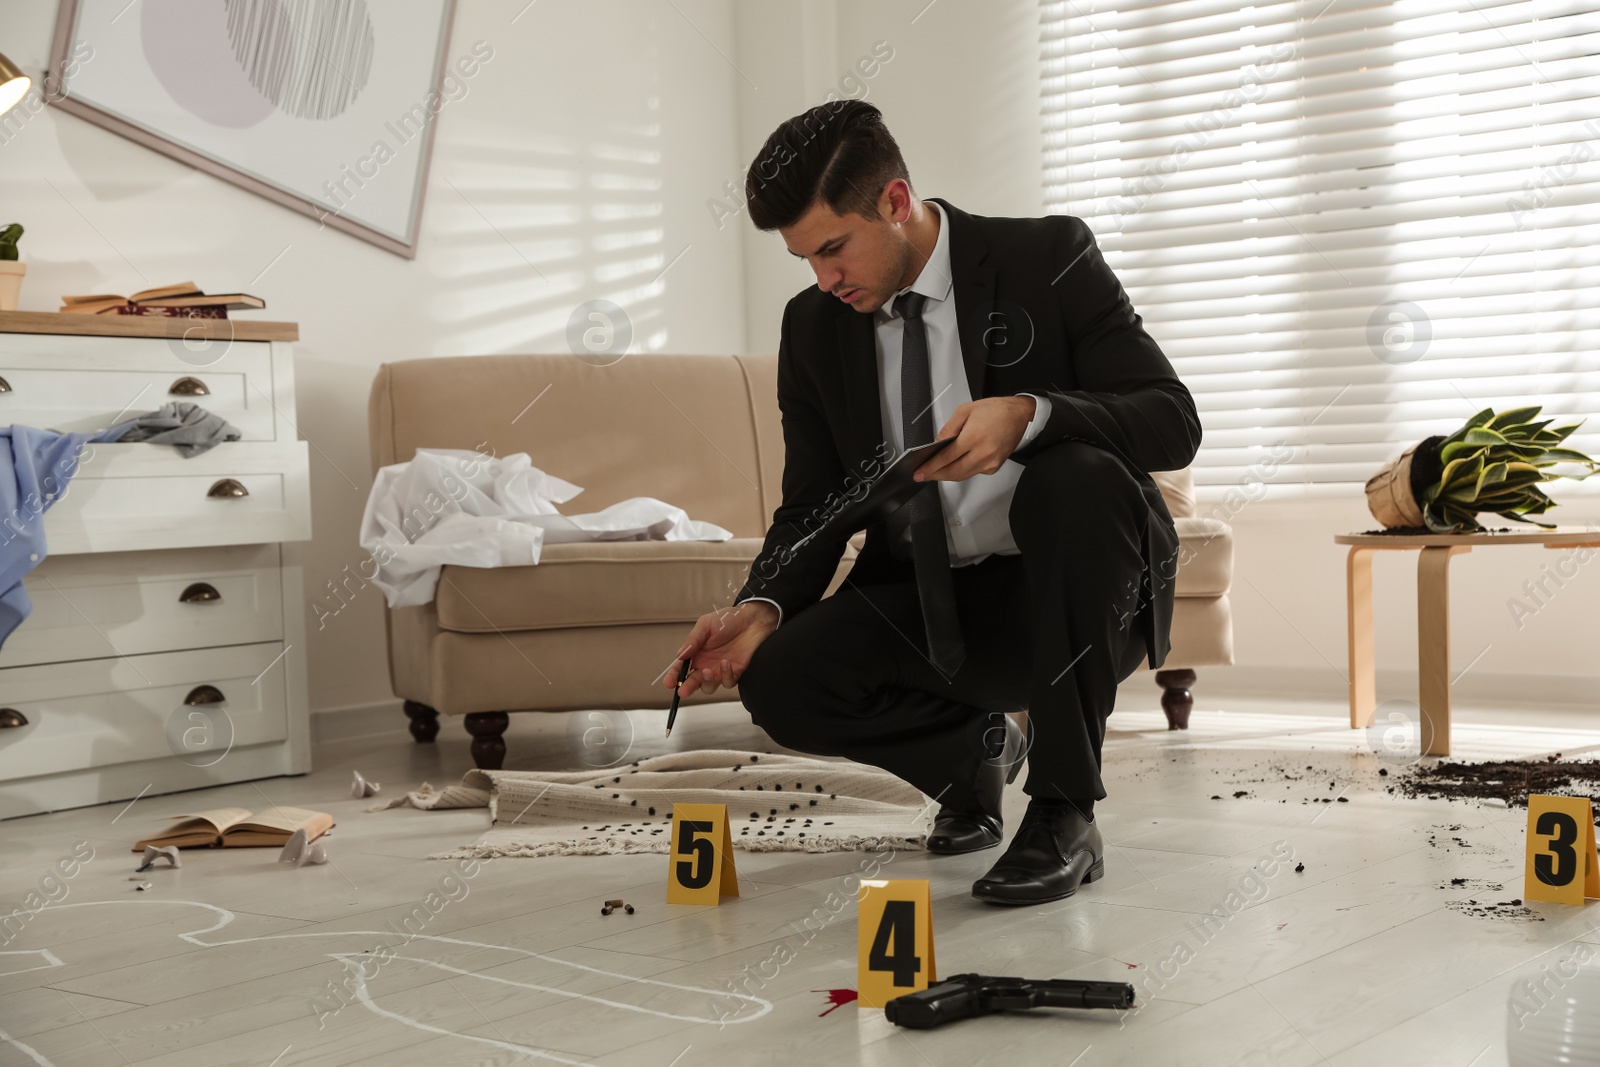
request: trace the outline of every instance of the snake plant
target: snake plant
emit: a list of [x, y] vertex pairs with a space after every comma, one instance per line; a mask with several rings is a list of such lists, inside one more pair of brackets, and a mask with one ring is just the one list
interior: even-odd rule
[[[1426, 528], [1436, 533], [1459, 533], [1483, 531], [1476, 514], [1488, 511], [1510, 520], [1554, 528], [1529, 516], [1542, 515], [1554, 505], [1539, 486], [1561, 477], [1580, 480], [1600, 470], [1600, 463], [1579, 451], [1559, 446], [1582, 422], [1551, 428], [1552, 419], [1537, 420], [1542, 408], [1535, 406], [1495, 413], [1491, 408], [1479, 412], [1454, 433], [1438, 441], [1437, 460], [1443, 466], [1436, 480], [1418, 497]], [[1564, 473], [1551, 469], [1562, 462], [1584, 467], [1580, 472]]]
[[20, 224], [14, 223], [5, 227], [0, 233], [0, 260], [9, 261], [14, 261], [18, 259], [17, 243], [24, 231]]

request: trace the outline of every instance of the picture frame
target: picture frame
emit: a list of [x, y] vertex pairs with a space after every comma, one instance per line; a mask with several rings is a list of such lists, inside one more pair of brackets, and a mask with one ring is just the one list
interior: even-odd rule
[[229, 0], [173, 0], [134, 7], [125, 0], [60, 0], [44, 95], [50, 104], [156, 151], [405, 258], [415, 258], [437, 119], [452, 85], [463, 86], [448, 60], [456, 0]]

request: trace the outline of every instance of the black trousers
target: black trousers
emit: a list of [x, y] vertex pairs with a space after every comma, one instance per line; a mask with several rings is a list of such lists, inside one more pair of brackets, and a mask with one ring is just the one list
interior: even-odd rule
[[847, 577], [837, 592], [788, 618], [757, 649], [737, 686], [753, 722], [783, 747], [813, 754], [839, 756], [886, 769], [953, 809], [976, 810], [974, 780], [1004, 734], [1000, 714], [1027, 709], [1033, 736], [1023, 788], [1029, 796], [1103, 800], [1100, 761], [1106, 719], [1113, 709], [1117, 684], [1137, 670], [1147, 655], [1139, 624], [1145, 524], [1166, 519], [1152, 515], [1135, 479], [1112, 455], [1085, 443], [1065, 441], [1038, 452], [1023, 468], [1009, 510], [1010, 529], [1020, 555], [991, 555], [980, 563], [952, 569], [967, 659], [948, 680], [930, 663], [915, 580], [857, 587]]

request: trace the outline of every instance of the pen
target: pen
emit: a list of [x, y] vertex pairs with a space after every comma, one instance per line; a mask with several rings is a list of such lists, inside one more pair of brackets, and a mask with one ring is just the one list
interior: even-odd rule
[[689, 671], [692, 653], [685, 656], [673, 693], [666, 729], [666, 736], [669, 738], [679, 705], [680, 698], [679, 689], [685, 680]]

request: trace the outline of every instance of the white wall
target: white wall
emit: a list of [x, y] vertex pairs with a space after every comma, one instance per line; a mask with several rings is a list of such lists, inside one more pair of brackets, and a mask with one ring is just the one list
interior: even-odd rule
[[[299, 431], [311, 443], [315, 539], [304, 550], [309, 599], [346, 564], [356, 563], [355, 529], [370, 481], [365, 422], [366, 392], [379, 362], [436, 355], [564, 351], [565, 318], [579, 301], [603, 295], [629, 308], [646, 352], [775, 351], [782, 305], [815, 279], [774, 234], [757, 233], [742, 214], [719, 228], [709, 201], [738, 202], [744, 171], [775, 124], [821, 100], [881, 40], [895, 53], [865, 85], [904, 150], [916, 190], [987, 216], [1042, 213], [1038, 6], [1031, 0], [977, 3], [834, 0], [537, 0], [460, 0], [451, 51], [485, 40], [496, 55], [440, 115], [418, 259], [407, 262], [49, 108], [0, 149], [6, 217], [26, 224], [24, 308], [53, 310], [61, 293], [121, 290], [191, 278], [209, 290], [245, 289], [269, 301], [268, 317], [299, 321]], [[1238, 547], [1234, 597], [1238, 668], [1203, 672], [1199, 695], [1271, 690], [1338, 697], [1344, 668], [1343, 554], [1331, 534], [1373, 525], [1357, 498], [1256, 502], [1233, 516]], [[1600, 564], [1589, 564], [1518, 630], [1505, 603], [1557, 553], [1503, 547], [1459, 558], [1455, 565], [1457, 670], [1486, 649], [1460, 682], [1460, 692], [1500, 701], [1585, 701], [1600, 667], [1592, 647]], [[389, 701], [379, 593], [372, 589], [317, 632], [314, 618], [308, 654], [313, 708], [340, 709]], [[1414, 694], [1414, 555], [1397, 553], [1376, 565], [1383, 695]], [[0, 49], [31, 71], [46, 65], [55, 5], [10, 3], [0, 13]], [[1600, 520], [1589, 503], [1562, 521]], [[654, 287], [646, 283], [682, 251], [683, 255]], [[635, 220], [609, 221], [618, 206]]]

